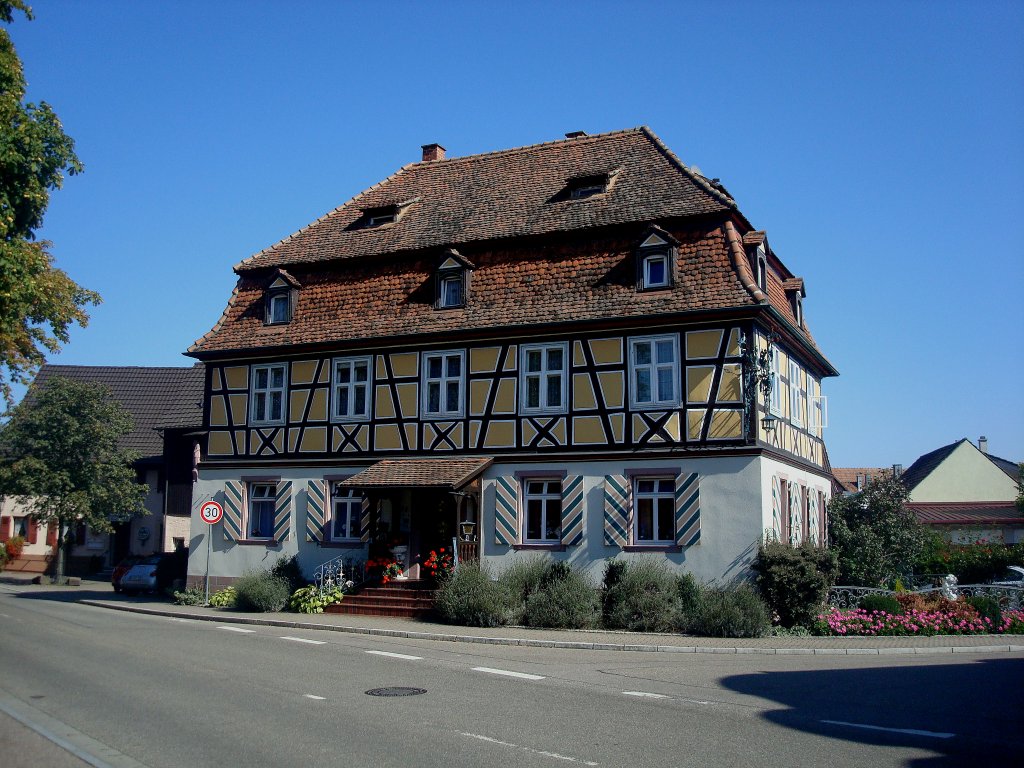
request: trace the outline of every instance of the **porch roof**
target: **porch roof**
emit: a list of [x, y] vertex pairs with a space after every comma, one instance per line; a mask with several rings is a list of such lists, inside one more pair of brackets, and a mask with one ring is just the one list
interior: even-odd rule
[[492, 463], [494, 457], [476, 457], [470, 458], [420, 459], [388, 459], [379, 461], [357, 474], [339, 483], [344, 487], [363, 489], [404, 488], [437, 488], [458, 490], [473, 480]]

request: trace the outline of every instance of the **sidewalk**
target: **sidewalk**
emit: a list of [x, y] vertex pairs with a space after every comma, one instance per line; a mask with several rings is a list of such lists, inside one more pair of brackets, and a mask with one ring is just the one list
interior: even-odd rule
[[976, 653], [1024, 653], [1024, 635], [954, 635], [923, 637], [768, 637], [752, 639], [716, 638], [594, 630], [559, 630], [518, 627], [480, 628], [455, 626], [413, 619], [336, 614], [248, 613], [231, 610], [177, 605], [157, 597], [132, 597], [115, 593], [108, 582], [84, 580], [81, 587], [24, 584], [10, 590], [23, 597], [75, 602], [106, 609], [226, 624], [245, 624], [426, 640], [582, 650], [685, 653], [844, 655], [898, 655]]

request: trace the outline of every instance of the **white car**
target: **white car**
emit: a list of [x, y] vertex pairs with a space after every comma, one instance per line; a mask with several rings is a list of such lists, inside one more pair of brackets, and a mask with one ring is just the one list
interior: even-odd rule
[[1005, 574], [1000, 578], [991, 582], [993, 585], [1019, 587], [1024, 587], [1024, 567], [1018, 566], [1009, 566]]

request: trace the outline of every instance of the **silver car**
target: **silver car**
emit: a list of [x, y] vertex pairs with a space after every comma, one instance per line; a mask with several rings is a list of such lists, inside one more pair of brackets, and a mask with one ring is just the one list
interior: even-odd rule
[[128, 593], [139, 592], [150, 592], [158, 590], [158, 571], [163, 555], [156, 554], [146, 557], [129, 569], [122, 578], [120, 583], [121, 591]]

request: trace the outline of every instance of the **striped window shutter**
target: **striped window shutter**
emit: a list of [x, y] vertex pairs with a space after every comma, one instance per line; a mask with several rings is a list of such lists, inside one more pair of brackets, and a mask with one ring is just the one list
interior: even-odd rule
[[4, 516], [0, 518], [0, 542], [6, 542], [11, 537], [12, 523], [13, 521], [11, 516]]
[[771, 500], [772, 506], [772, 532], [773, 536], [776, 541], [781, 541], [783, 532], [782, 523], [783, 516], [781, 483], [778, 475], [772, 475], [772, 496]]
[[816, 546], [820, 544], [819, 525], [818, 491], [809, 491], [808, 504], [808, 538], [811, 543]]
[[39, 524], [33, 517], [29, 517], [27, 524], [27, 544], [36, 544], [38, 539], [38, 530]]
[[625, 547], [629, 541], [630, 495], [628, 483], [624, 475], [610, 475], [605, 477], [604, 502], [604, 545], [609, 546]]
[[307, 493], [306, 542], [323, 543], [326, 518], [327, 491], [328, 487], [327, 481], [317, 480], [312, 480], [308, 482]]
[[519, 538], [518, 514], [519, 504], [519, 480], [514, 476], [503, 476], [496, 479], [495, 534], [495, 543], [500, 545], [511, 546], [518, 542]]
[[676, 477], [675, 490], [675, 524], [676, 542], [679, 546], [686, 547], [699, 543], [701, 534], [700, 523], [699, 478], [697, 473], [681, 473]]
[[563, 479], [562, 488], [562, 505], [561, 538], [562, 544], [568, 546], [582, 545], [584, 525], [584, 484], [582, 475], [568, 475]]
[[364, 495], [361, 501], [360, 526], [360, 537], [362, 542], [366, 543], [370, 541], [371, 515], [371, 501], [369, 497]]
[[789, 540], [791, 545], [798, 545], [801, 541], [802, 526], [801, 519], [801, 493], [800, 486], [790, 482], [789, 487], [790, 491], [789, 496], [789, 527], [790, 535]]
[[274, 531], [273, 538], [279, 542], [289, 540], [291, 536], [292, 486], [292, 481], [281, 481], [277, 483], [276, 490], [274, 521]]
[[236, 541], [242, 539], [242, 525], [243, 493], [244, 487], [242, 482], [230, 480], [225, 482], [223, 510], [224, 514], [222, 525], [223, 534], [226, 541]]

